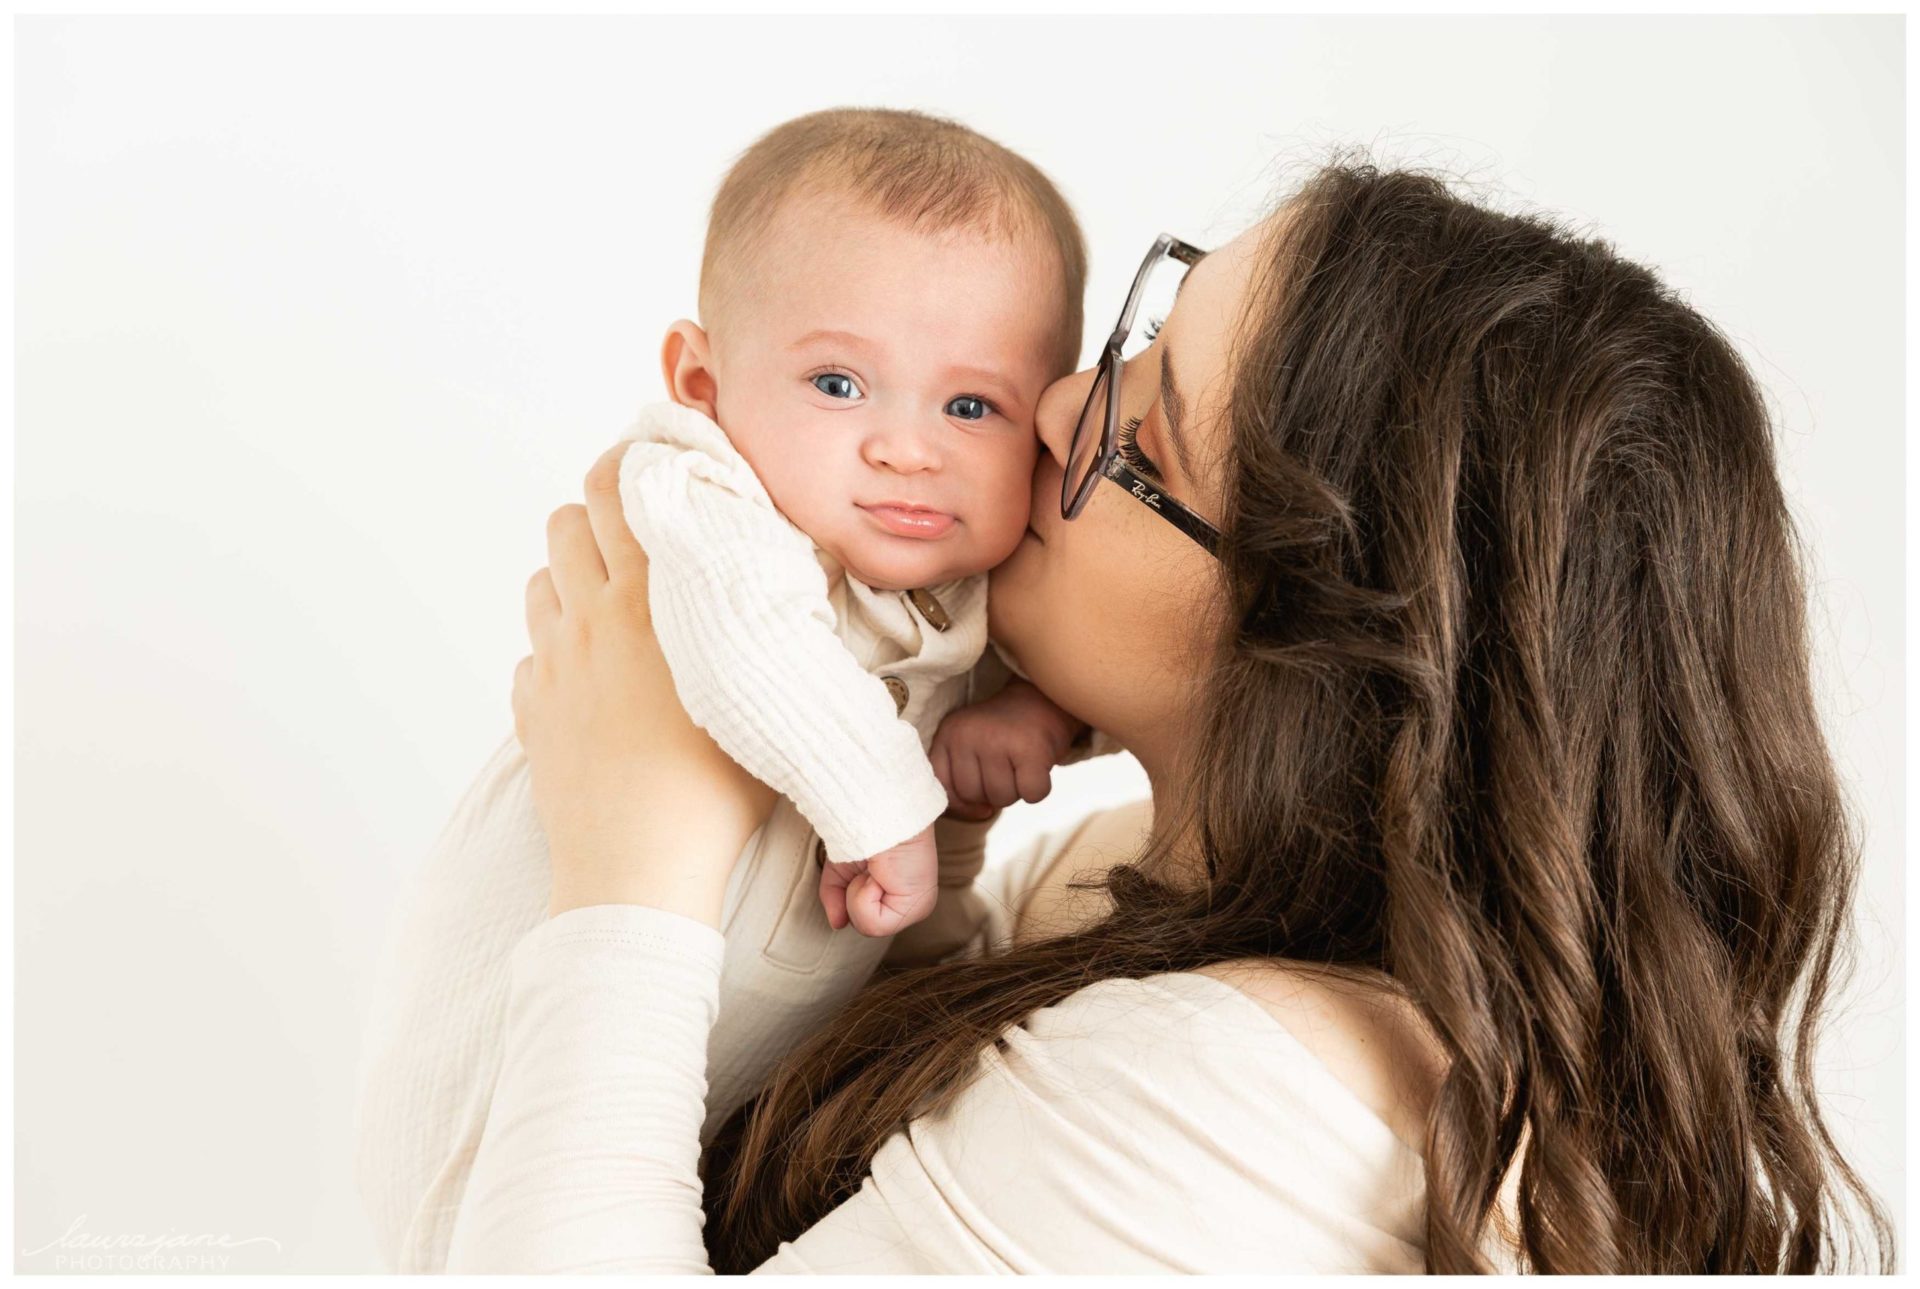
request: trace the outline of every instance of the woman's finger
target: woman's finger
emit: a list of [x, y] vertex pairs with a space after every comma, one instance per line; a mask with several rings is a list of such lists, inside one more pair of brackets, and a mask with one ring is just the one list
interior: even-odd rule
[[585, 481], [586, 507], [593, 535], [609, 581], [645, 586], [646, 555], [625, 519], [620, 489], [620, 464], [631, 443], [622, 441], [601, 455], [587, 474]]
[[525, 611], [530, 643], [538, 648], [561, 613], [561, 604], [549, 568], [543, 566], [530, 577], [525, 589]]
[[514, 671], [510, 702], [514, 723], [515, 737], [524, 744], [524, 710], [530, 686], [534, 657], [530, 654], [520, 660]]
[[550, 514], [547, 529], [549, 566], [560, 605], [565, 608], [583, 604], [608, 580], [585, 506], [571, 503], [558, 508]]

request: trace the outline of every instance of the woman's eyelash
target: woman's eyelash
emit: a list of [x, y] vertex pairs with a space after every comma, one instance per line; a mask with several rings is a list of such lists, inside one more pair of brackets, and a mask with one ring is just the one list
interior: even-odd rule
[[1117, 453], [1128, 466], [1142, 473], [1158, 476], [1157, 468], [1139, 447], [1137, 441], [1137, 434], [1142, 422], [1140, 417], [1131, 417], [1123, 423], [1119, 432]]
[[1165, 320], [1151, 317], [1146, 320], [1144, 327], [1144, 337], [1148, 343], [1154, 342]]

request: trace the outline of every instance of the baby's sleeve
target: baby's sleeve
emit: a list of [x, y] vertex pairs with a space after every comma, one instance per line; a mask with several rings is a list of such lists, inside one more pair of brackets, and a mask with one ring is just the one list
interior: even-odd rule
[[866, 858], [917, 835], [948, 806], [914, 727], [900, 718], [882, 681], [862, 668], [838, 635], [824, 570], [811, 540], [778, 511], [756, 474], [714, 421], [692, 409], [660, 403], [644, 410], [621, 462], [620, 487], [627, 522], [649, 557], [649, 600], [657, 636], [688, 715], [745, 769], [790, 799], [816, 830], [836, 862]]

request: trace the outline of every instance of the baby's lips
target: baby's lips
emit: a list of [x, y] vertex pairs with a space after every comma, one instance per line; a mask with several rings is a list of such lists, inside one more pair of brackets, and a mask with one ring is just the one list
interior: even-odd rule
[[923, 539], [936, 539], [947, 534], [960, 522], [958, 516], [951, 512], [914, 503], [880, 502], [858, 504], [881, 527], [898, 536]]

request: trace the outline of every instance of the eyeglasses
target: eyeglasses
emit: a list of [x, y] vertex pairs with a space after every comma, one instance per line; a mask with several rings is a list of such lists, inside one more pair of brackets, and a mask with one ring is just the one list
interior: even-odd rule
[[[1217, 528], [1165, 493], [1159, 484], [1140, 475], [1121, 459], [1118, 431], [1121, 381], [1129, 361], [1147, 348], [1169, 311], [1186, 273], [1207, 253], [1164, 233], [1158, 237], [1138, 270], [1118, 321], [1100, 359], [1099, 368], [1070, 444], [1062, 491], [1062, 517], [1072, 521], [1084, 508], [1099, 478], [1109, 478], [1217, 558], [1221, 537]], [[1135, 324], [1144, 304], [1149, 306], [1149, 326], [1138, 334]]]

